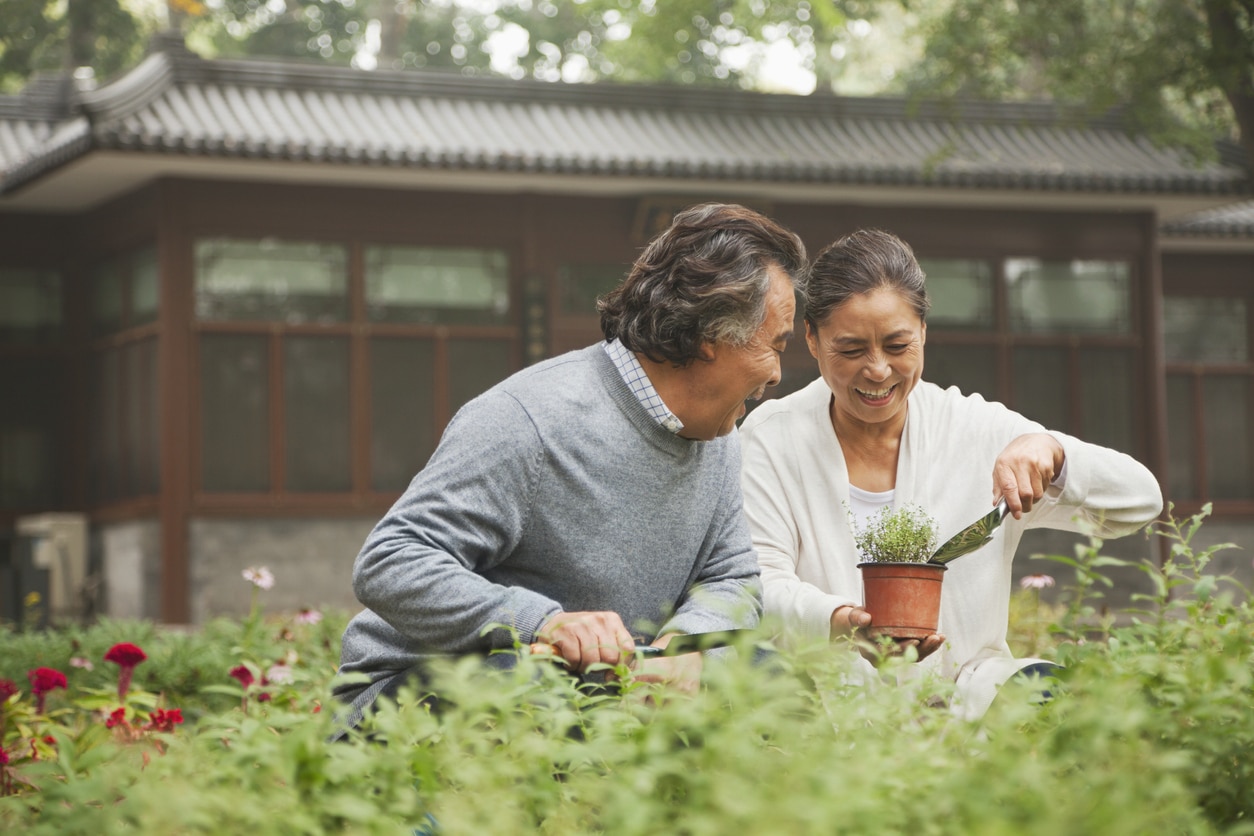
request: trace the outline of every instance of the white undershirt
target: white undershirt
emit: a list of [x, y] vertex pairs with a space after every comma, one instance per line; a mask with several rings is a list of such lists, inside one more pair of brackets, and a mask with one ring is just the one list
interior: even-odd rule
[[856, 535], [867, 528], [869, 519], [883, 508], [892, 505], [895, 493], [895, 489], [879, 492], [867, 491], [850, 484], [849, 489], [850, 494], [849, 509], [853, 519], [853, 529]]

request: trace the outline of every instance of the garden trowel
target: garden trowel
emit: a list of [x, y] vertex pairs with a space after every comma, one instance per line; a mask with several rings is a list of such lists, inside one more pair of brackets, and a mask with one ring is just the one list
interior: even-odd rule
[[993, 510], [959, 532], [944, 543], [929, 559], [928, 563], [944, 565], [961, 556], [980, 548], [991, 541], [994, 530], [999, 526], [1007, 513], [1007, 505], [1005, 499], [1001, 499]]

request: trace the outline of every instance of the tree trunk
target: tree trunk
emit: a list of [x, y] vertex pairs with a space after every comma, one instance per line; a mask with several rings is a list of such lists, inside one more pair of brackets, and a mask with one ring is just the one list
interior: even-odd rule
[[1240, 24], [1238, 8], [1244, 9], [1247, 19], [1254, 20], [1254, 4], [1237, 0], [1204, 0], [1204, 7], [1211, 43], [1211, 52], [1209, 56], [1210, 71], [1230, 104], [1238, 126], [1240, 143], [1245, 153], [1246, 169], [1254, 169], [1254, 57], [1248, 25], [1244, 31]]

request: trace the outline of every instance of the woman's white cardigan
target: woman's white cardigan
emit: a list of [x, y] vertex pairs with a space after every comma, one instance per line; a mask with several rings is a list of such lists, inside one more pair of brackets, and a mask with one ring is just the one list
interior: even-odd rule
[[[810, 641], [829, 638], [831, 614], [838, 606], [862, 604], [859, 558], [849, 517], [849, 477], [842, 451], [829, 417], [830, 390], [821, 377], [791, 396], [761, 404], [743, 423], [740, 431], [743, 449], [742, 482], [746, 512], [761, 565], [767, 615], [781, 620], [794, 640]], [[1052, 431], [1065, 450], [1066, 474], [1062, 487], [1049, 487], [1045, 499], [1017, 521], [1008, 515], [988, 545], [951, 563], [944, 579], [939, 632], [946, 636], [946, 646], [919, 664], [957, 681], [956, 704], [966, 716], [982, 715], [1002, 682], [1035, 659], [1014, 659], [1006, 643], [1012, 562], [1021, 537], [1028, 527], [1090, 532], [1106, 539], [1129, 534], [1155, 518], [1162, 511], [1162, 493], [1153, 473], [1128, 455]], [[898, 462], [893, 506], [918, 505], [937, 521], [941, 543], [992, 508], [992, 469], [997, 455], [1017, 436], [1046, 429], [999, 404], [921, 381], [910, 395]]]

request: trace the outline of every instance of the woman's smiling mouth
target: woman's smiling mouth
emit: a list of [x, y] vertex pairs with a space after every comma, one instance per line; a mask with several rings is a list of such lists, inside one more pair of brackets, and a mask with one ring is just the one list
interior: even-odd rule
[[887, 401], [898, 386], [894, 385], [882, 389], [872, 390], [868, 390], [855, 387], [855, 392], [861, 397], [863, 401], [873, 405], [879, 405]]

